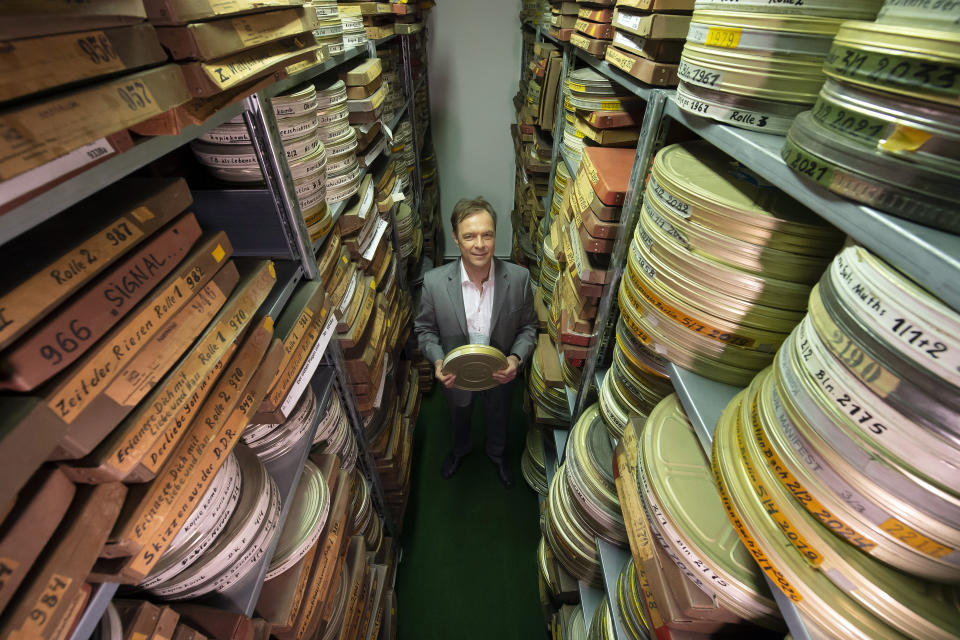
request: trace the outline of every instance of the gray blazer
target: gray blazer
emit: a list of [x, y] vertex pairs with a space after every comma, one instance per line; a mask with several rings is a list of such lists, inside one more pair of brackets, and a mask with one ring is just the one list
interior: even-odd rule
[[[468, 334], [462, 294], [460, 259], [428, 271], [424, 276], [419, 313], [414, 322], [414, 330], [418, 338], [419, 347], [431, 364], [444, 358], [445, 354], [455, 348], [468, 343]], [[528, 362], [536, 342], [538, 321], [534, 307], [529, 272], [525, 268], [494, 258], [495, 285], [491, 319], [490, 344], [506, 355], [515, 353], [524, 364]]]

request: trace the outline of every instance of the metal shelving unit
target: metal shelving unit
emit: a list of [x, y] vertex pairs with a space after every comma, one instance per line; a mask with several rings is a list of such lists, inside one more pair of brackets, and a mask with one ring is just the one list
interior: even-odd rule
[[91, 637], [98, 625], [103, 614], [119, 588], [119, 583], [102, 583], [92, 586], [91, 594], [86, 606], [69, 640], [85, 640]]
[[[673, 101], [675, 91], [647, 86], [608, 64], [553, 38], [542, 28], [535, 28], [539, 38], [551, 40], [563, 47], [565, 56], [572, 52], [574, 57], [643, 99], [647, 104], [625, 207], [625, 222], [616, 241], [611, 261], [615, 270], [594, 324], [598, 331], [611, 331], [617, 311], [612, 302], [622, 274], [624, 260], [641, 200], [641, 191], [652, 156], [660, 147], [672, 121], [678, 122], [741, 162], [914, 279], [955, 309], [960, 310], [960, 237], [918, 225], [844, 199], [800, 177], [787, 167], [779, 155], [785, 139], [781, 136], [742, 130], [679, 111]], [[710, 453], [713, 429], [722, 409], [740, 389], [706, 379], [674, 365], [669, 366], [671, 379], [706, 453]], [[601, 386], [605, 370], [595, 368], [604, 358], [606, 340], [598, 339], [587, 358], [571, 419], [575, 420], [585, 407], [591, 385]], [[793, 637], [806, 640], [819, 637], [816, 631], [808, 626], [791, 601], [771, 584], [771, 589]], [[609, 594], [614, 577], [609, 575], [618, 563], [614, 546], [598, 541]], [[556, 431], [558, 459], [562, 460], [567, 433], [559, 438]], [[584, 593], [585, 619], [589, 625], [588, 609], [595, 594]], [[575, 175], [570, 159], [560, 152], [571, 175]], [[556, 162], [555, 153], [551, 168], [551, 191]], [[622, 633], [622, 623], [615, 614], [618, 635]]]
[[603, 591], [592, 586], [579, 579], [578, 583], [584, 619], [585, 628], [589, 631], [590, 625], [596, 611], [605, 595]]
[[[322, 418], [322, 412], [297, 444], [283, 456], [266, 464], [266, 468], [278, 486], [282, 501], [282, 508], [276, 531], [255, 568], [241, 581], [226, 591], [201, 599], [204, 604], [252, 615], [274, 552], [305, 462], [312, 446], [312, 440]], [[96, 586], [69, 640], [85, 640], [91, 636], [110, 602], [119, 588], [118, 583], [102, 583]], [[319, 368], [309, 383], [323, 406], [328, 401], [333, 388], [335, 369], [330, 364]], [[283, 286], [276, 287], [263, 307], [269, 312], [278, 311], [287, 301], [301, 275], [297, 267]]]
[[[267, 187], [258, 189], [195, 189], [193, 209], [204, 227], [224, 229], [231, 238], [237, 257], [267, 257], [275, 259], [277, 282], [259, 312], [277, 318], [303, 279], [317, 278], [316, 251], [321, 243], [310, 243], [293, 188], [293, 181], [282, 152], [276, 121], [269, 99], [348, 63], [376, 53], [375, 47], [396, 38], [392, 36], [349, 50], [312, 67], [282, 79], [246, 99], [222, 109], [201, 125], [187, 127], [178, 135], [143, 138], [133, 148], [103, 162], [50, 189], [0, 217], [0, 244], [10, 241], [26, 231], [46, 221], [109, 185], [190, 142], [209, 130], [240, 115], [244, 118]], [[288, 454], [266, 465], [279, 488], [283, 503], [277, 531], [254, 570], [245, 579], [227, 591], [201, 599], [204, 603], [252, 615], [275, 547], [319, 422], [320, 417]], [[342, 377], [342, 353], [332, 337], [336, 323], [331, 320], [319, 338], [322, 364], [309, 381], [323, 403], [339, 388], [351, 419], [351, 427], [360, 447], [359, 466], [371, 484], [374, 505], [383, 518], [386, 533], [393, 534], [395, 530], [384, 504], [382, 487], [365, 442], [361, 424], [357, 418], [355, 401]], [[94, 584], [90, 599], [69, 640], [88, 640], [120, 585], [113, 583]], [[345, 208], [346, 201], [331, 207], [334, 224]], [[413, 102], [409, 101], [393, 121], [394, 128]]]
[[604, 585], [610, 604], [612, 617], [614, 624], [614, 640], [626, 640], [628, 636], [625, 631], [625, 627], [619, 609], [615, 604], [619, 575], [630, 559], [629, 551], [620, 548], [598, 537], [596, 543], [600, 554]]
[[556, 451], [556, 457], [558, 464], [562, 463], [565, 457], [565, 448], [569, 433], [569, 429], [553, 429], [553, 435]]

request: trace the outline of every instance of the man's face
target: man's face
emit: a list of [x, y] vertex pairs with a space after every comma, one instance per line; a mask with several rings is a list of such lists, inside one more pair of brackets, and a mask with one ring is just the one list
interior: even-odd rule
[[479, 269], [483, 269], [491, 263], [494, 253], [496, 235], [493, 217], [487, 211], [481, 211], [469, 215], [460, 222], [457, 229], [453, 234], [454, 240], [461, 252], [463, 260], [470, 265]]

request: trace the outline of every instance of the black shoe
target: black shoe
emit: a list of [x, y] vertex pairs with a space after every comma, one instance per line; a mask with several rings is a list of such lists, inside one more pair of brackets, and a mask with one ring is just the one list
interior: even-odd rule
[[511, 488], [514, 483], [514, 476], [506, 461], [495, 462], [499, 479], [506, 488]]
[[458, 456], [451, 452], [450, 452], [443, 461], [441, 472], [443, 479], [449, 479], [456, 472], [464, 456]]

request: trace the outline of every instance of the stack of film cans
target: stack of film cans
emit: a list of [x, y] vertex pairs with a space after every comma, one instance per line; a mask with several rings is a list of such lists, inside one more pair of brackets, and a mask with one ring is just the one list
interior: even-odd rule
[[[326, 202], [326, 179], [327, 151], [321, 134], [316, 92], [313, 85], [307, 85], [284, 95], [275, 97], [271, 100], [286, 158], [302, 214], [312, 238], [320, 238], [330, 229], [330, 219]], [[260, 184], [264, 179], [242, 115], [223, 124], [210, 130], [191, 143], [191, 148], [198, 161], [217, 178], [227, 182]]]
[[831, 637], [896, 638], [957, 638], [960, 633], [960, 611], [957, 606], [960, 580], [960, 380], [960, 315], [860, 246], [848, 246], [836, 257], [810, 294], [809, 312], [780, 349], [772, 366], [762, 372], [728, 405], [717, 425], [712, 454], [713, 473], [732, 522], [775, 585], [794, 601], [814, 629]]
[[314, 391], [308, 386], [287, 420], [279, 424], [249, 424], [241, 435], [244, 441], [262, 462], [266, 463], [281, 457], [291, 450], [317, 422], [321, 412], [318, 399]]
[[955, 211], [960, 191], [960, 67], [960, 5], [953, 2], [914, 2], [887, 0], [875, 22], [853, 21], [842, 23], [823, 66], [827, 78], [811, 111], [800, 114], [790, 129], [781, 155], [792, 170], [840, 195], [918, 223], [954, 233], [960, 233], [960, 218]]
[[344, 51], [357, 47], [364, 46], [368, 40], [362, 17], [359, 11], [359, 7], [351, 7], [357, 12], [349, 15], [344, 11], [340, 11], [340, 20], [342, 24], [342, 39]]
[[587, 640], [615, 640], [616, 638], [609, 596], [605, 594], [594, 612], [594, 616], [590, 623], [587, 635]]
[[341, 468], [352, 472], [356, 464], [359, 452], [357, 442], [348, 420], [347, 414], [343, 407], [343, 403], [338, 393], [331, 393], [329, 402], [316, 433], [314, 440], [313, 452], [323, 454], [337, 454], [341, 462]]
[[524, 451], [521, 458], [521, 471], [527, 483], [538, 495], [547, 496], [547, 482], [545, 464], [544, 437], [546, 432], [531, 422], [528, 427]]
[[796, 115], [812, 105], [824, 80], [823, 63], [831, 55], [831, 42], [844, 20], [869, 20], [876, 16], [882, 0], [806, 0], [801, 3], [758, 0], [697, 0], [678, 70], [679, 84], [675, 99], [679, 109], [746, 129], [784, 134]]
[[567, 604], [560, 607], [553, 617], [551, 624], [551, 630], [554, 638], [558, 640], [587, 640], [587, 633], [582, 606], [581, 604], [571, 605]]
[[619, 292], [621, 316], [633, 335], [630, 343], [640, 352], [661, 357], [713, 380], [742, 387], [771, 362], [778, 347], [804, 315], [809, 290], [843, 240], [838, 232], [808, 210], [708, 143], [702, 141], [666, 146], [655, 157]]
[[314, 0], [312, 4], [319, 20], [319, 25], [313, 32], [316, 41], [323, 46], [327, 53], [331, 56], [340, 54], [344, 52], [344, 26], [341, 20], [338, 4], [332, 0]]
[[196, 508], [149, 575], [139, 586], [159, 600], [184, 600], [224, 591], [238, 583], [251, 573], [265, 553], [276, 532], [281, 510], [281, 502], [278, 487], [258, 457], [244, 446], [237, 446], [217, 474]]
[[368, 553], [378, 553], [383, 539], [383, 531], [380, 519], [373, 507], [372, 496], [369, 481], [360, 472], [359, 468], [355, 467], [352, 472], [355, 491], [351, 508], [352, 535], [363, 535]]
[[[634, 114], [643, 107], [641, 100], [616, 83], [606, 78], [590, 67], [585, 67], [571, 72], [564, 87], [564, 126], [562, 154], [573, 169], [578, 170], [584, 146], [611, 146], [610, 144], [594, 140], [601, 130], [587, 124], [604, 116], [618, 119], [613, 129], [602, 131], [609, 139], [611, 132], [623, 128], [636, 141], [634, 126], [638, 121]], [[619, 140], [618, 146], [630, 143]], [[597, 132], [591, 137], [592, 130]]]
[[327, 523], [331, 506], [331, 497], [329, 488], [321, 470], [313, 463], [307, 460], [292, 499], [284, 525], [279, 534], [277, 545], [265, 576], [265, 580], [270, 580], [279, 576], [291, 568], [304, 557], [318, 541]]
[[[757, 627], [774, 631], [784, 630], [780, 614], [760, 567], [738, 537], [714, 485], [708, 460], [675, 394], [669, 394], [656, 406], [642, 427], [633, 422], [630, 441], [637, 450], [634, 483], [640, 513], [631, 513], [630, 517], [642, 558], [637, 576], [662, 612], [659, 620], [649, 620], [655, 629], [665, 625], [701, 634], [711, 634], [736, 624], [740, 634], [729, 637], [765, 637]], [[626, 591], [635, 593], [636, 585]]]
[[555, 346], [547, 336], [541, 336], [532, 357], [528, 384], [529, 394], [533, 404], [533, 416], [537, 423], [568, 428], [570, 420], [569, 408], [561, 365], [561, 360]]
[[598, 408], [595, 403], [585, 410], [569, 433], [565, 458], [551, 482], [546, 503], [544, 527], [546, 541], [561, 564], [572, 576], [598, 587], [602, 586], [602, 573], [599, 554], [595, 540], [599, 537], [615, 545], [627, 547], [627, 536], [612, 472], [613, 447]]
[[317, 92], [321, 139], [327, 147], [328, 162], [326, 175], [327, 203], [331, 205], [345, 200], [356, 193], [362, 171], [356, 155], [358, 144], [357, 132], [350, 126], [347, 99], [346, 85], [342, 80], [338, 80]]

